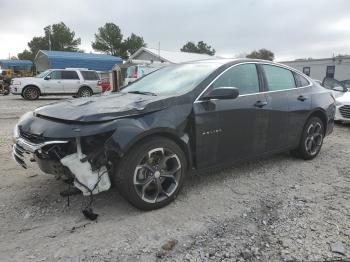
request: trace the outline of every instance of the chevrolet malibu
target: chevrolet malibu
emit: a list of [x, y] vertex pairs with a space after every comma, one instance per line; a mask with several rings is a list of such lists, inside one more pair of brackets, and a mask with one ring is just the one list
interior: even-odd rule
[[32, 163], [36, 162], [43, 172], [56, 175], [66, 179], [85, 195], [92, 195], [107, 190], [114, 185], [126, 200], [139, 209], [148, 210], [160, 208], [168, 204], [175, 199], [184, 182], [186, 174], [191, 170], [202, 170], [285, 151], [290, 151], [294, 156], [307, 160], [313, 159], [320, 151], [324, 138], [332, 132], [334, 124], [335, 101], [331, 92], [317, 84], [307, 76], [287, 66], [263, 60], [229, 59], [212, 59], [168, 66], [158, 70], [130, 84], [120, 91], [107, 96], [83, 98], [54, 103], [39, 108], [22, 116], [14, 130], [13, 158], [23, 167], [27, 169], [28, 155]]

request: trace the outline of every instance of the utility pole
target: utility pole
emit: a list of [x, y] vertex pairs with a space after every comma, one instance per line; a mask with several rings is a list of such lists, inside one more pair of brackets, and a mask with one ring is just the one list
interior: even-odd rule
[[51, 27], [49, 27], [48, 40], [49, 47], [49, 51], [51, 51], [51, 37], [50, 39], [51, 31]]

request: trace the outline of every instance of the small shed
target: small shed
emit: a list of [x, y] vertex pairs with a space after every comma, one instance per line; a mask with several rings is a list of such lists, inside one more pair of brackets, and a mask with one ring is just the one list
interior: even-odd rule
[[31, 71], [33, 66], [33, 63], [29, 60], [19, 60], [13, 59], [15, 60], [0, 60], [0, 68], [3, 69], [11, 69], [14, 71], [22, 70], [25, 71]]
[[92, 70], [101, 71], [110, 71], [115, 64], [120, 64], [124, 61], [119, 57], [103, 54], [87, 53], [75, 52], [57, 51], [39, 50], [34, 60], [35, 65], [38, 72], [42, 72], [48, 69], [78, 68], [87, 68]]
[[128, 61], [136, 60], [145, 61], [155, 62], [155, 61], [159, 62], [178, 63], [194, 61], [196, 60], [211, 59], [215, 58], [215, 57], [205, 54], [192, 53], [186, 52], [176, 51], [172, 51], [157, 49], [142, 47], [133, 54], [130, 57]]

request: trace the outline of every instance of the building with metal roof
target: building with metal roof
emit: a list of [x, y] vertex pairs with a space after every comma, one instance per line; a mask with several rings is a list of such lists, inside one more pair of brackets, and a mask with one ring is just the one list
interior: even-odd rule
[[191, 53], [187, 52], [175, 51], [169, 51], [165, 50], [157, 49], [142, 47], [132, 55], [129, 57], [128, 62], [135, 60], [155, 62], [179, 63], [199, 60], [216, 58], [215, 57], [205, 54]]
[[104, 54], [84, 53], [76, 52], [56, 51], [40, 50], [37, 54], [34, 60], [35, 65], [38, 72], [42, 72], [48, 69], [78, 68], [85, 68], [98, 71], [110, 71], [115, 64], [120, 64], [124, 61], [119, 57]]
[[19, 60], [15, 59], [13, 60], [9, 60], [3, 59], [5, 60], [0, 60], [0, 68], [2, 69], [6, 69], [23, 68], [31, 68], [33, 65], [32, 61], [28, 60]]

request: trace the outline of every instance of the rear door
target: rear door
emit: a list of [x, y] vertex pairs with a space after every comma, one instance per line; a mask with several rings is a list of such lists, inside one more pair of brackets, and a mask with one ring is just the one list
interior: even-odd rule
[[64, 92], [68, 94], [74, 94], [78, 92], [81, 82], [77, 72], [73, 70], [65, 70], [63, 71], [62, 72], [62, 80], [64, 87]]
[[64, 89], [62, 79], [62, 70], [54, 70], [48, 75], [46, 75], [50, 78], [44, 78], [43, 81], [44, 93], [47, 94], [55, 94], [64, 93]]
[[240, 95], [234, 99], [221, 99], [206, 101], [198, 99], [194, 104], [196, 143], [196, 159], [198, 167], [204, 167], [251, 157], [259, 154], [265, 151], [265, 135], [267, 124], [267, 116], [264, 107], [267, 103], [264, 95], [259, 93], [260, 80], [255, 63], [246, 63], [232, 66], [214, 80], [207, 90], [204, 95], [215, 88], [222, 87], [235, 87], [239, 89]]
[[297, 89], [293, 72], [286, 68], [270, 64], [262, 64], [261, 67], [264, 73], [265, 85], [266, 90], [265, 94], [268, 104], [265, 109], [268, 110], [268, 127], [266, 145], [267, 151], [271, 152], [281, 150], [290, 147], [296, 136], [297, 131], [300, 127], [304, 115], [309, 107], [310, 98], [307, 94], [303, 97], [299, 90]]

